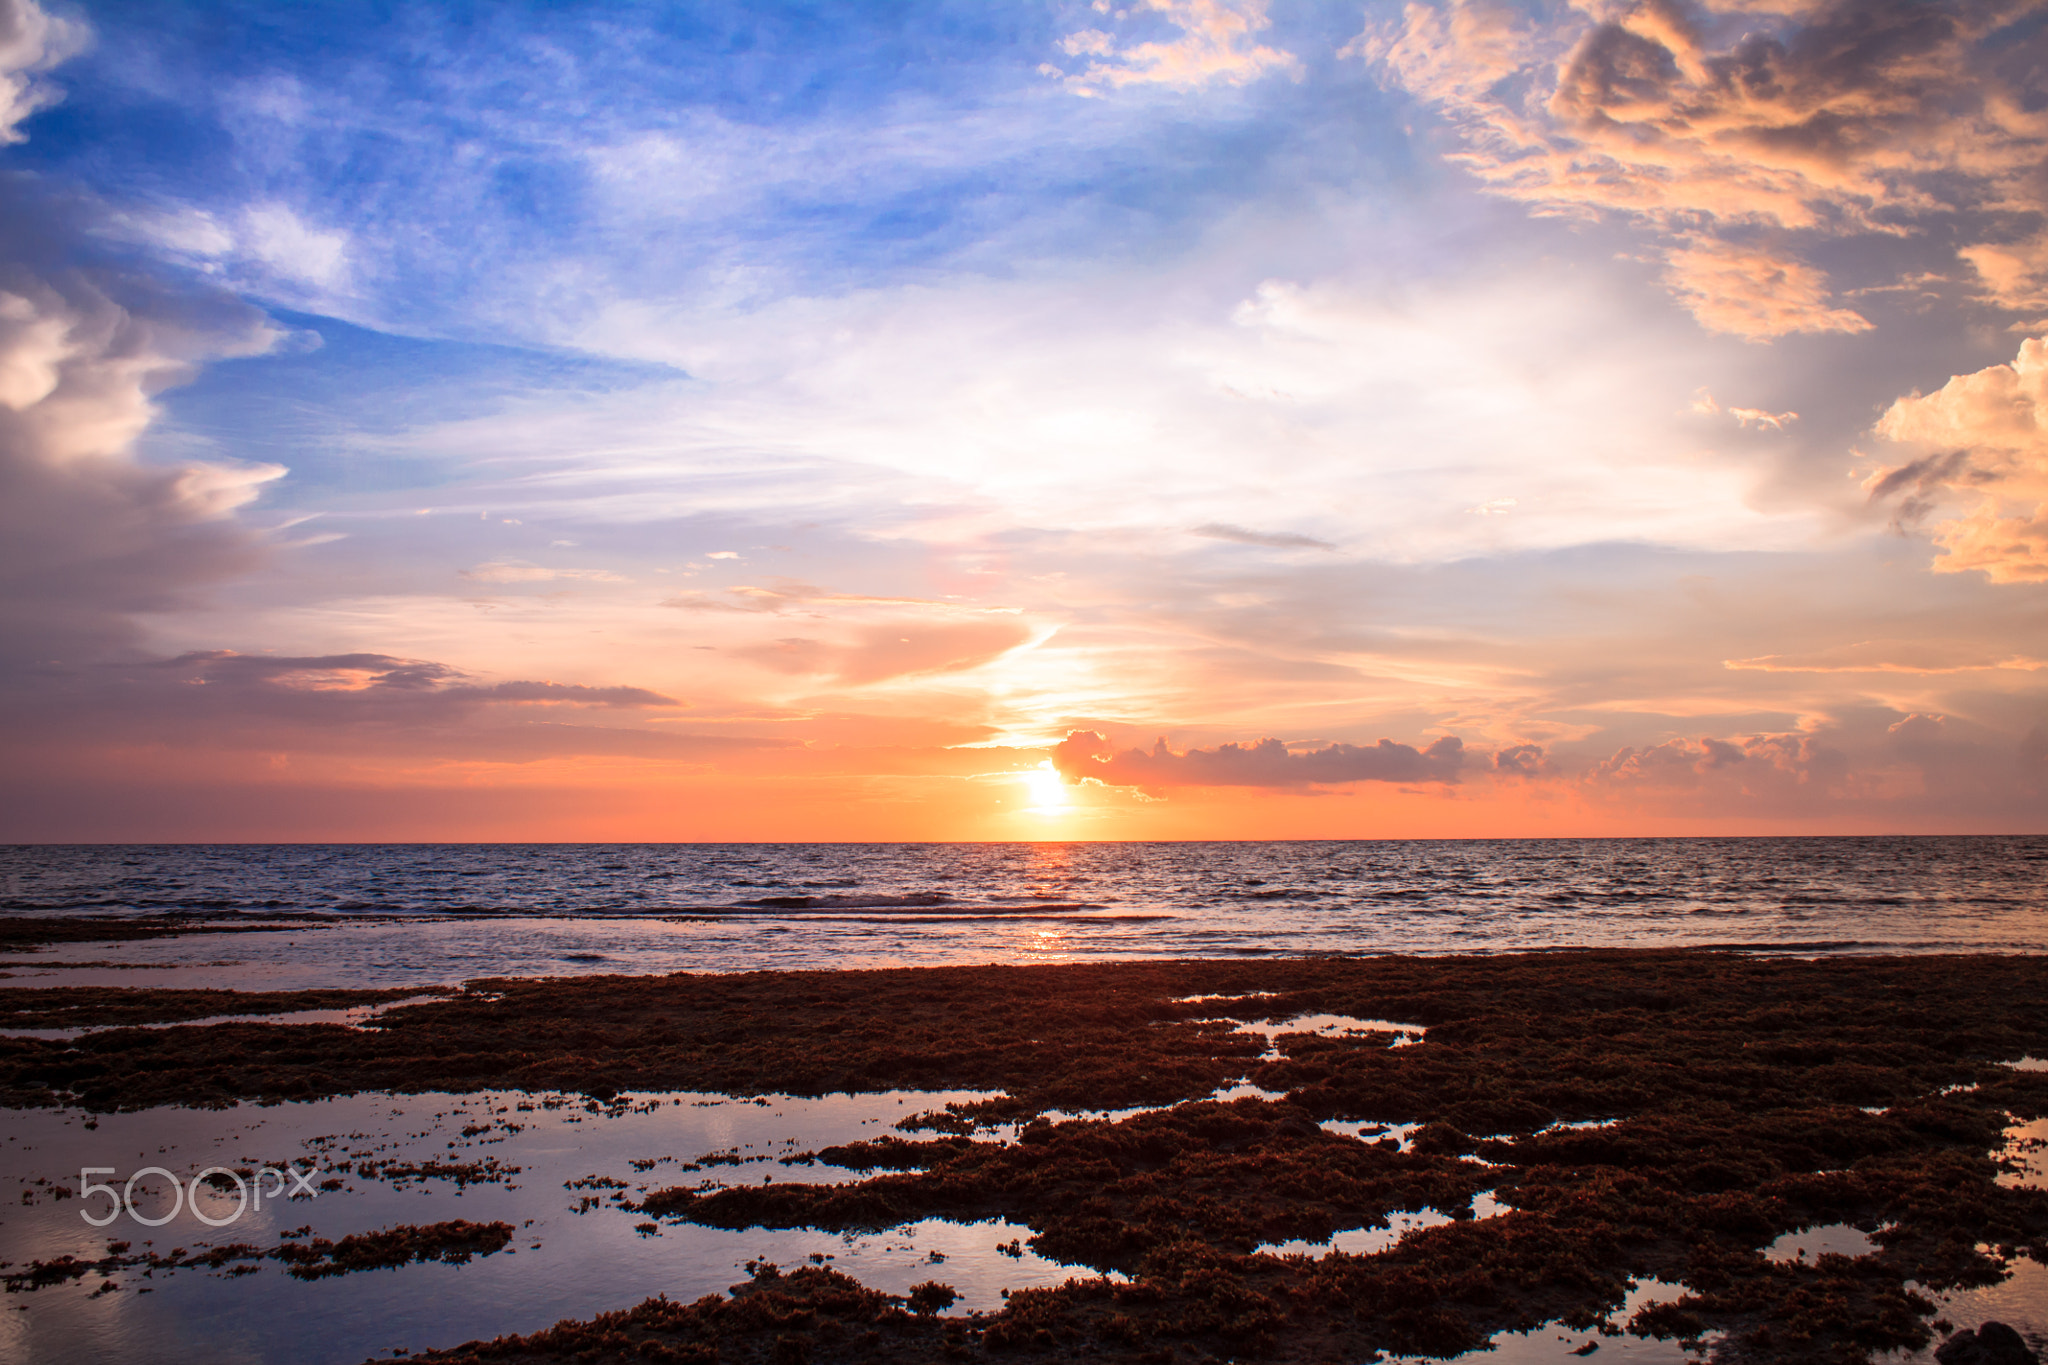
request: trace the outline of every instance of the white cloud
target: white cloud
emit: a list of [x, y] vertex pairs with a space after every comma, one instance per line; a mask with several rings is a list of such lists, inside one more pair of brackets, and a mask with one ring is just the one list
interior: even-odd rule
[[[671, 363], [694, 378], [620, 393], [514, 403], [500, 415], [419, 428], [401, 443], [413, 455], [515, 471], [522, 518], [572, 517], [633, 522], [719, 513], [853, 525], [870, 535], [948, 542], [1022, 528], [1171, 535], [1211, 524], [1340, 545], [1353, 555], [1420, 560], [1621, 538], [1664, 544], [1760, 547], [1807, 543], [1821, 524], [1805, 511], [1762, 514], [1749, 504], [1753, 473], [1675, 415], [1699, 375], [1690, 328], [1668, 325], [1670, 348], [1633, 341], [1608, 297], [1575, 281], [1489, 275], [1380, 298], [1370, 287], [1267, 281], [1232, 309], [1189, 298], [1177, 269], [1147, 278], [989, 281], [785, 301], [745, 313], [620, 304], [573, 343], [594, 351]], [[1517, 501], [1515, 516], [1464, 516], [1509, 489]], [[507, 500], [479, 490], [474, 506]]]
[[355, 249], [348, 231], [314, 226], [287, 204], [267, 201], [224, 216], [189, 206], [163, 210], [127, 209], [110, 214], [98, 230], [105, 235], [146, 244], [205, 273], [258, 293], [333, 306], [355, 283]]
[[284, 204], [272, 203], [254, 207], [243, 213], [241, 248], [276, 276], [296, 284], [327, 290], [339, 289], [347, 283], [350, 263], [348, 236], [342, 232], [314, 228]]
[[[122, 301], [110, 291], [120, 285], [74, 270], [39, 279], [17, 264], [0, 299], [0, 525], [0, 658], [86, 658], [133, 639], [132, 613], [174, 605], [190, 590], [246, 568], [259, 556], [256, 537], [226, 519], [285, 471], [278, 465], [195, 460], [157, 466], [137, 460], [133, 444], [156, 415], [151, 396], [211, 356], [261, 353], [277, 336], [257, 313], [222, 299], [144, 293], [139, 301]], [[11, 226], [37, 233], [38, 204], [15, 202]], [[0, 260], [9, 253], [0, 232]]]
[[91, 37], [90, 29], [81, 23], [50, 15], [32, 0], [0, 0], [0, 144], [18, 143], [26, 139], [18, 126], [35, 112], [57, 101], [58, 94], [35, 77], [84, 49]]

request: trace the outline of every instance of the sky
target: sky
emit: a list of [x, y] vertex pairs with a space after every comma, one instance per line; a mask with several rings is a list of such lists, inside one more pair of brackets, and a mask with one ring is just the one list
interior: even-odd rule
[[0, 0], [0, 842], [697, 841], [1479, 837], [2048, 832], [2048, 0], [872, 0], [663, 4]]

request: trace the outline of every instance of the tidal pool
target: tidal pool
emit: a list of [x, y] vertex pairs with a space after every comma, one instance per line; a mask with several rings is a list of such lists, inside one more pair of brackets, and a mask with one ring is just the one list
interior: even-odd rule
[[[1298, 1239], [1262, 1245], [1256, 1251], [1276, 1255], [1304, 1255], [1313, 1258], [1337, 1252], [1353, 1255], [1373, 1255], [1389, 1250], [1411, 1232], [1456, 1222], [1452, 1216], [1433, 1209], [1388, 1214], [1389, 1226], [1377, 1229], [1357, 1228], [1340, 1230], [1326, 1241], [1314, 1242]], [[1482, 1192], [1472, 1199], [1472, 1219], [1494, 1218], [1510, 1210], [1489, 1192]]]
[[[208, 1269], [125, 1269], [7, 1295], [0, 1316], [0, 1358], [29, 1362], [297, 1361], [349, 1365], [393, 1351], [449, 1346], [630, 1306], [660, 1292], [687, 1301], [747, 1279], [746, 1262], [825, 1263], [887, 1293], [938, 1280], [959, 1292], [953, 1313], [1000, 1308], [1004, 1290], [1049, 1286], [1094, 1272], [1049, 1261], [1027, 1248], [1031, 1228], [1000, 1221], [966, 1224], [929, 1220], [870, 1234], [758, 1229], [736, 1231], [648, 1220], [619, 1206], [649, 1189], [691, 1180], [725, 1185], [809, 1177], [834, 1168], [784, 1166], [781, 1158], [875, 1136], [916, 1112], [989, 1097], [986, 1092], [907, 1092], [750, 1100], [698, 1094], [628, 1095], [601, 1107], [581, 1096], [494, 1091], [469, 1094], [369, 1095], [213, 1111], [173, 1108], [94, 1116], [77, 1111], [12, 1111], [0, 1151], [0, 1258], [9, 1274], [66, 1256], [98, 1261], [116, 1241], [160, 1254], [240, 1243], [274, 1247], [289, 1229], [322, 1238], [459, 1219], [513, 1225], [510, 1246], [460, 1265], [430, 1262], [302, 1282], [268, 1260]], [[111, 1207], [106, 1195], [80, 1200], [81, 1167], [112, 1168], [92, 1181], [123, 1186], [136, 1171], [155, 1166], [186, 1182], [209, 1167], [281, 1167], [311, 1160], [314, 1191], [245, 1208], [235, 1193], [203, 1188], [158, 1227], [123, 1212], [105, 1229], [87, 1223]], [[151, 1220], [172, 1212], [168, 1179], [152, 1174], [133, 1186], [134, 1213]]]

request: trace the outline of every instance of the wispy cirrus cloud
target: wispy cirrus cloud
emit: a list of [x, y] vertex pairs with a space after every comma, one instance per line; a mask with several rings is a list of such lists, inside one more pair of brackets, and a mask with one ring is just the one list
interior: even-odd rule
[[1205, 538], [1235, 543], [1282, 549], [1305, 548], [1309, 549], [1332, 550], [1336, 548], [1332, 542], [1296, 533], [1278, 532], [1263, 532], [1227, 523], [1211, 522], [1192, 528], [1190, 534]]
[[356, 247], [346, 231], [315, 225], [287, 203], [273, 200], [248, 205], [228, 215], [190, 206], [175, 209], [127, 208], [111, 211], [99, 231], [103, 236], [146, 245], [205, 274], [276, 299], [332, 307], [352, 294], [357, 270]]
[[800, 580], [779, 577], [766, 585], [740, 584], [714, 591], [689, 591], [663, 601], [660, 605], [685, 610], [777, 614], [794, 610], [827, 608], [904, 607], [929, 608], [944, 612], [989, 612], [1015, 615], [1019, 608], [991, 608], [963, 602], [937, 599], [834, 592]]
[[1980, 641], [1926, 640], [1870, 640], [1799, 653], [1772, 654], [1724, 661], [1723, 667], [1733, 670], [1781, 673], [1886, 673], [1931, 676], [2002, 670], [2037, 672], [2048, 668], [2048, 660]]
[[867, 626], [853, 632], [850, 638], [785, 637], [729, 651], [734, 655], [779, 673], [832, 678], [847, 685], [858, 686], [911, 677], [962, 673], [988, 665], [1032, 641], [1035, 631], [1015, 618], [964, 622], [901, 622]]
[[477, 565], [459, 572], [463, 578], [479, 583], [496, 584], [574, 580], [609, 583], [621, 583], [630, 581], [623, 576], [607, 570], [550, 567], [523, 561], [497, 561]]

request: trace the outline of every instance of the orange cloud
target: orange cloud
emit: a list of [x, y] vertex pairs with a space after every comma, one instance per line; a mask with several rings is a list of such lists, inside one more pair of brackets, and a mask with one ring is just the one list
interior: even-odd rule
[[[1825, 275], [1818, 270], [1767, 250], [1696, 237], [1688, 244], [1667, 249], [1663, 279], [1674, 296], [1707, 328], [1756, 340], [1795, 333], [1830, 332], [1854, 333], [1871, 330], [1872, 324], [1852, 310], [1833, 307]], [[1738, 414], [1755, 410], [1730, 409]]]
[[[1131, 10], [1161, 14], [1181, 35], [1172, 41], [1121, 45], [1115, 35], [1100, 29], [1083, 29], [1067, 36], [1060, 45], [1066, 56], [1091, 59], [1081, 71], [1069, 74], [1051, 65], [1041, 68], [1081, 94], [1099, 94], [1102, 89], [1155, 83], [1186, 89], [1218, 81], [1238, 86], [1275, 71], [1299, 73], [1301, 63], [1291, 54], [1256, 43], [1251, 36], [1270, 26], [1266, 0], [1136, 0]], [[1096, 10], [1107, 12], [1111, 6], [1099, 3]]]
[[1740, 407], [1731, 407], [1727, 413], [1736, 420], [1738, 425], [1747, 428], [1753, 426], [1760, 431], [1766, 428], [1776, 431], [1783, 431], [1788, 424], [1798, 421], [1799, 415], [1796, 411], [1773, 413], [1760, 409]]
[[1776, 654], [1724, 661], [1723, 667], [1733, 670], [1785, 673], [1854, 673], [1865, 672], [1936, 675], [1992, 670], [2037, 671], [2048, 668], [2048, 661], [1979, 642], [1877, 640], [1859, 642], [1804, 654]]
[[[1968, 218], [1967, 232], [1992, 230], [1981, 209], [2034, 214], [2048, 208], [2038, 170], [2048, 143], [2048, 115], [2033, 111], [2022, 84], [1995, 62], [1995, 32], [2035, 11], [2025, 0], [1970, 5], [1909, 0], [1722, 0], [1698, 8], [1672, 0], [1580, 0], [1576, 19], [1545, 29], [1496, 0], [1409, 3], [1399, 23], [1369, 28], [1348, 49], [1445, 113], [1464, 145], [1456, 159], [1494, 191], [1551, 214], [1623, 215], [1665, 235], [1666, 282], [1705, 327], [1758, 341], [1790, 333], [1865, 331], [1868, 319], [1832, 301], [1825, 275], [1804, 257], [1814, 241], [1860, 233], [1907, 234], [1932, 217]], [[2008, 306], [2034, 306], [2048, 261], [2039, 238], [1967, 248], [1988, 295]], [[1730, 27], [1715, 22], [1724, 13], [1754, 14], [1762, 22]]]

